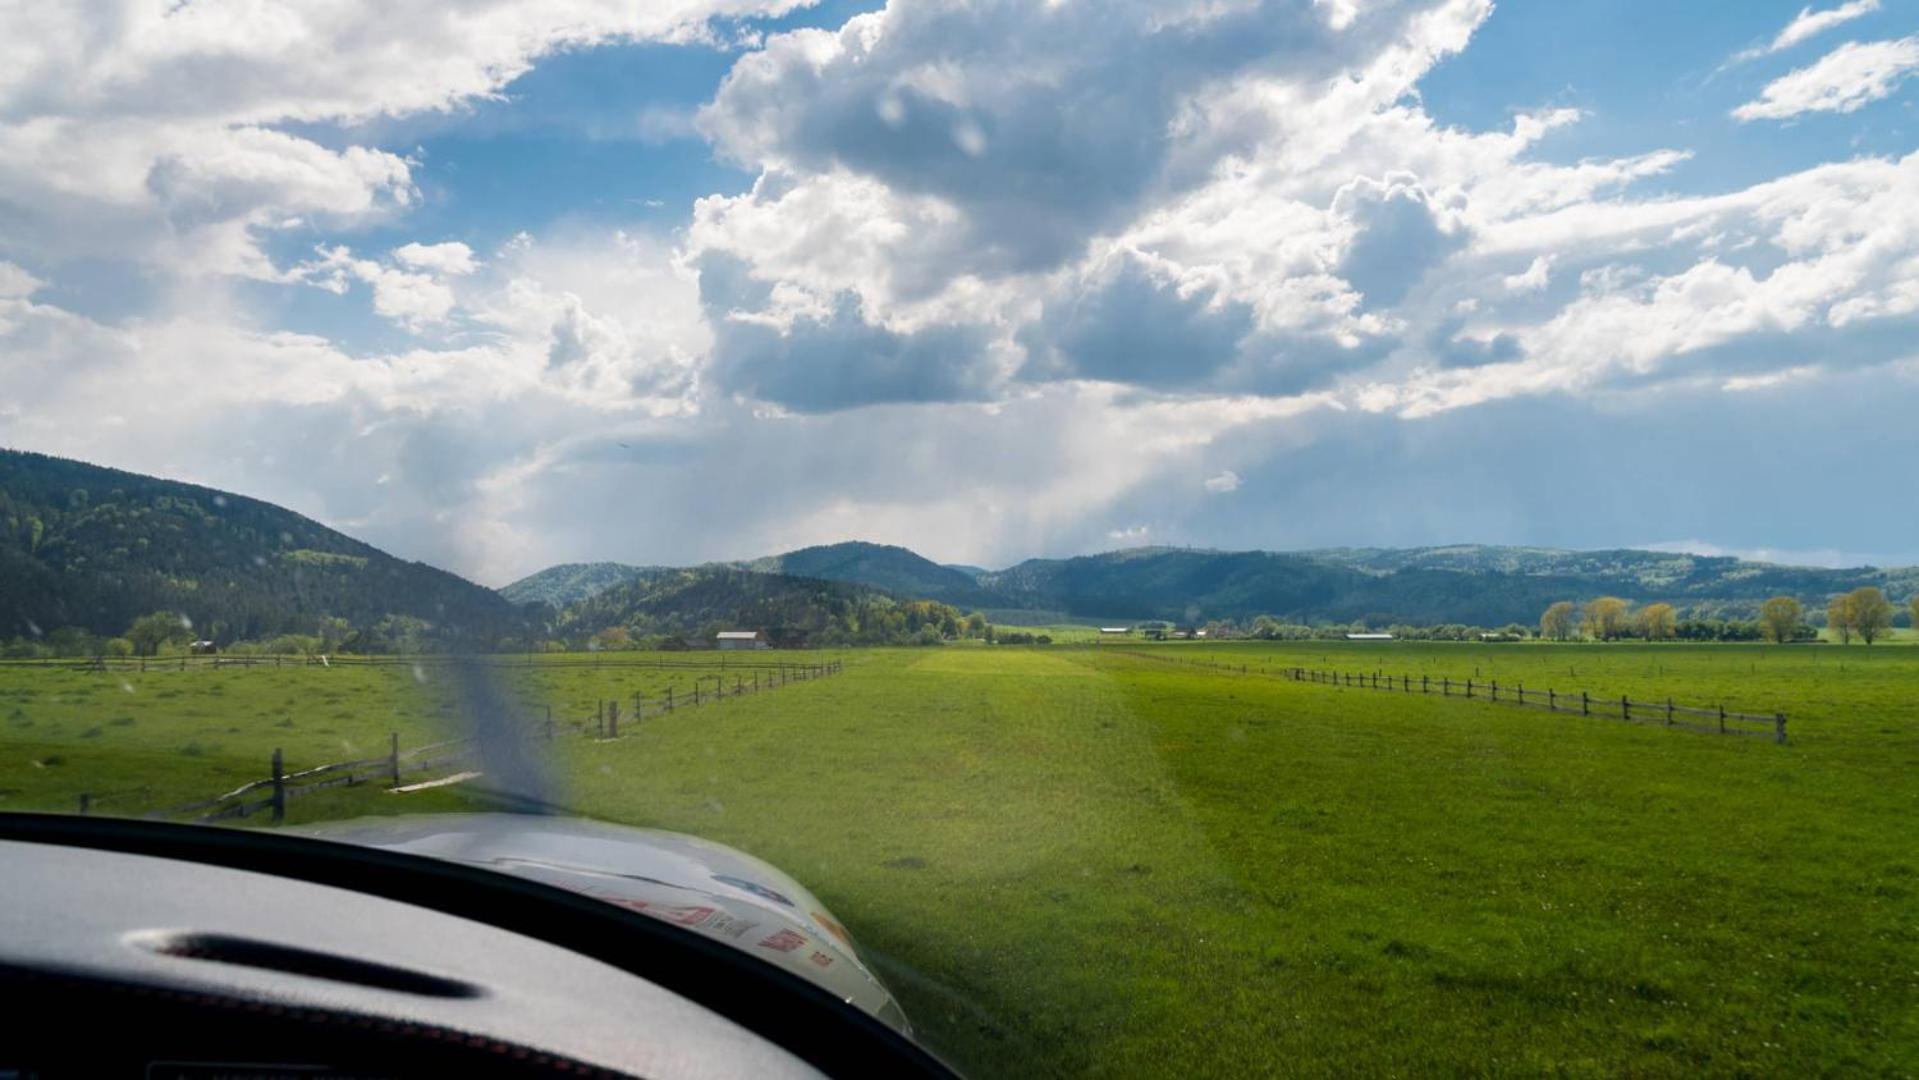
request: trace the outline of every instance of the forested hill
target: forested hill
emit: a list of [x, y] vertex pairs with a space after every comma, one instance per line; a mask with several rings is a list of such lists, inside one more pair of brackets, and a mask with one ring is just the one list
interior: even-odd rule
[[[939, 565], [903, 547], [854, 541], [802, 549], [743, 562], [711, 564], [755, 573], [849, 583], [883, 590], [904, 598], [929, 599], [964, 606], [980, 606], [991, 600], [966, 571]], [[501, 594], [516, 603], [540, 602], [561, 610], [589, 599], [608, 588], [670, 569], [609, 562], [555, 565], [501, 588]]]
[[906, 596], [974, 606], [990, 603], [991, 598], [967, 572], [935, 563], [904, 547], [853, 541], [801, 549], [740, 564], [742, 568], [754, 571], [860, 584]]
[[609, 588], [666, 568], [633, 566], [614, 562], [596, 562], [592, 563], [556, 565], [514, 582], [500, 589], [500, 594], [515, 604], [544, 603], [558, 610], [588, 599]]
[[1001, 598], [995, 606], [1028, 607], [1074, 612], [1132, 612], [1139, 618], [1181, 619], [1244, 618], [1260, 614], [1298, 620], [1412, 624], [1461, 623], [1491, 626], [1512, 622], [1531, 624], [1550, 602], [1615, 595], [1634, 602], [1667, 601], [1689, 615], [1750, 617], [1765, 598], [1785, 593], [1821, 610], [1829, 596], [1864, 585], [1876, 585], [1898, 602], [1919, 589], [1919, 569], [1829, 569], [1780, 566], [1728, 558], [1627, 550], [1580, 552], [1476, 545], [1417, 549], [1332, 549], [1281, 554], [1157, 548], [1065, 559], [1033, 560], [979, 578], [979, 584]]
[[902, 599], [877, 589], [857, 584], [758, 572], [719, 563], [682, 570], [651, 571], [605, 589], [565, 610], [556, 629], [564, 637], [575, 638], [613, 630], [635, 639], [678, 636], [707, 640], [723, 629], [760, 629], [783, 643], [822, 645], [853, 644], [901, 644], [924, 638], [928, 643], [984, 630], [983, 622], [969, 628], [959, 610], [935, 601]]
[[519, 611], [500, 595], [435, 567], [403, 561], [283, 508], [243, 496], [32, 453], [0, 450], [0, 638], [33, 637], [70, 625], [101, 635], [121, 635], [136, 617], [163, 609], [188, 616], [196, 634], [219, 640], [263, 640], [280, 633], [315, 634], [324, 619], [345, 620], [373, 648], [381, 635], [406, 636], [413, 643], [483, 648], [520, 631]]

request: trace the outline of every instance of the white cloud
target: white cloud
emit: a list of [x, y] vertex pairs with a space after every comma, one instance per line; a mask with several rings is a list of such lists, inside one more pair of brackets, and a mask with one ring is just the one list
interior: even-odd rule
[[1892, 40], [1844, 44], [1806, 68], [1798, 69], [1767, 84], [1759, 98], [1732, 110], [1738, 120], [1787, 119], [1804, 113], [1821, 111], [1847, 113], [1889, 96], [1919, 67], [1919, 35]]
[[1822, 371], [1818, 365], [1803, 365], [1754, 375], [1733, 376], [1724, 381], [1721, 388], [1728, 392], [1747, 392], [1770, 389], [1815, 377]]
[[331, 292], [342, 294], [348, 290], [350, 282], [357, 281], [370, 286], [376, 313], [415, 333], [445, 322], [457, 304], [453, 290], [435, 274], [410, 272], [373, 260], [358, 258], [345, 246], [319, 248], [318, 257], [300, 265], [291, 272], [295, 277]]
[[[1642, 401], [1685, 393], [1746, 418], [1908, 353], [1919, 296], [1919, 159], [1856, 158], [1713, 195], [1672, 196], [1657, 189], [1690, 154], [1654, 142], [1621, 157], [1578, 158], [1580, 109], [1537, 109], [1489, 131], [1446, 126], [1420, 104], [1420, 78], [1465, 45], [1490, 8], [1483, 0], [1087, 2], [898, 0], [837, 30], [781, 33], [745, 57], [696, 124], [756, 179], [748, 191], [701, 198], [672, 250], [649, 236], [547, 231], [478, 257], [466, 244], [326, 239], [304, 263], [276, 267], [262, 250], [282, 230], [380, 224], [385, 237], [433, 190], [430, 160], [352, 142], [373, 132], [341, 120], [449, 108], [494, 94], [546, 52], [611, 40], [696, 38], [706, 14], [791, 7], [785, 0], [387, 6], [382, 41], [349, 49], [359, 1], [230, 19], [238, 0], [202, 0], [179, 25], [125, 12], [99, 20], [100, 58], [46, 66], [36, 55], [78, 32], [59, 4], [29, 9], [44, 31], [1, 43], [0, 130], [0, 251], [35, 271], [0, 263], [0, 345], [13, 395], [0, 404], [0, 440], [254, 491], [495, 582], [560, 558], [731, 558], [858, 534], [973, 562], [1147, 536], [1144, 520], [1230, 526], [1333, 473], [1358, 441], [1400, 465], [1461, 460], [1419, 440], [1475, 433], [1485, 416], [1571, 415], [1607, 432]], [[141, 318], [95, 320], [31, 298], [73, 258], [110, 258], [177, 278], [224, 273], [347, 293], [417, 338], [360, 351], [273, 325], [204, 277]], [[1557, 427], [1497, 446], [1487, 421], [1482, 458], [1522, 472]], [[659, 139], [686, 134], [686, 114], [660, 111], [633, 122]], [[1384, 524], [1457, 521], [1433, 505]], [[1249, 485], [1261, 499], [1218, 498]]]
[[1766, 45], [1742, 51], [1733, 58], [1734, 64], [1785, 51], [1831, 29], [1880, 10], [1882, 0], [1850, 0], [1835, 7], [1816, 11], [1809, 7], [1802, 8], [1796, 17]]
[[1526, 270], [1516, 274], [1506, 276], [1502, 281], [1509, 291], [1518, 292], [1537, 292], [1549, 285], [1552, 265], [1552, 255], [1542, 254], [1535, 257]]
[[259, 247], [260, 234], [297, 222], [360, 223], [390, 215], [416, 201], [411, 162], [396, 154], [365, 146], [328, 147], [275, 125], [338, 122], [440, 110], [494, 94], [552, 51], [616, 41], [670, 41], [697, 38], [714, 16], [783, 14], [806, 0], [525, 0], [450, 6], [426, 0], [353, 0], [321, 5], [218, 0], [173, 4], [89, 0], [9, 10], [0, 51], [0, 222], [1, 247], [50, 259], [127, 258], [170, 273], [276, 277]]
[[444, 242], [430, 245], [412, 242], [395, 249], [392, 254], [397, 261], [412, 269], [429, 271], [446, 276], [462, 276], [472, 273], [477, 267], [472, 251], [466, 244], [458, 242]]
[[1205, 480], [1202, 485], [1205, 491], [1211, 494], [1225, 494], [1237, 491], [1241, 486], [1242, 482], [1240, 476], [1232, 470], [1226, 470]]
[[42, 281], [16, 264], [0, 259], [0, 299], [17, 299], [30, 296], [44, 285]]

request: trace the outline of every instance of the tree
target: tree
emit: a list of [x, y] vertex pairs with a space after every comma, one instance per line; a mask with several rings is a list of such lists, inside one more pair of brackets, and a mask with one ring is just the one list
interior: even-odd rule
[[154, 656], [162, 646], [187, 638], [189, 624], [178, 613], [159, 611], [136, 618], [130, 626], [125, 636], [133, 645], [137, 654], [143, 656]]
[[1588, 633], [1597, 640], [1610, 641], [1623, 635], [1629, 624], [1630, 608], [1628, 602], [1620, 598], [1607, 596], [1596, 599], [1586, 606], [1585, 620]]
[[1776, 596], [1767, 600], [1761, 607], [1760, 622], [1767, 637], [1778, 645], [1794, 641], [1803, 618], [1803, 610], [1799, 600], [1789, 596]]
[[1853, 598], [1850, 593], [1832, 598], [1828, 606], [1827, 613], [1827, 626], [1830, 632], [1838, 637], [1842, 644], [1850, 644], [1854, 628], [1853, 609]]
[[1862, 587], [1849, 594], [1853, 629], [1868, 646], [1884, 635], [1891, 627], [1893, 608], [1881, 590], [1875, 587]]
[[1643, 638], [1650, 641], [1666, 640], [1674, 636], [1676, 625], [1675, 609], [1669, 603], [1659, 602], [1647, 606], [1638, 613], [1634, 621], [1635, 630]]
[[1560, 601], [1551, 605], [1541, 617], [1540, 626], [1542, 635], [1555, 641], [1563, 642], [1572, 638], [1576, 633], [1579, 621], [1579, 611], [1571, 601]]
[[1919, 632], [1919, 593], [1915, 593], [1909, 602], [1911, 611], [1910, 626], [1917, 632]]
[[600, 630], [593, 638], [593, 642], [600, 650], [622, 650], [630, 647], [631, 641], [628, 631], [623, 626], [613, 626]]

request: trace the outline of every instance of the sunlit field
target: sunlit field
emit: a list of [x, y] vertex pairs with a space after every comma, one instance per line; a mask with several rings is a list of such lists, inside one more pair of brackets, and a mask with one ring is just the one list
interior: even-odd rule
[[[1912, 1074], [1919, 1061], [1919, 649], [1871, 647], [1446, 645], [1316, 643], [1142, 645], [965, 647], [844, 652], [845, 674], [624, 725], [618, 740], [592, 738], [583, 721], [608, 697], [661, 691], [644, 673], [549, 665], [503, 675], [517, 706], [583, 723], [552, 740], [561, 803], [607, 818], [707, 835], [767, 858], [800, 878], [843, 916], [933, 1048], [975, 1074], [1193, 1075], [1247, 1073]], [[428, 669], [265, 669], [144, 676], [0, 669], [5, 806], [70, 808], [60, 777], [116, 770], [130, 784], [190, 795], [254, 776], [262, 747], [318, 757], [388, 735], [425, 739], [453, 728], [458, 704]], [[1789, 714], [1788, 744], [1468, 701], [1298, 683], [1277, 676], [1287, 666], [1480, 679]], [[291, 818], [460, 807], [463, 788], [395, 798], [370, 784], [293, 803]]]

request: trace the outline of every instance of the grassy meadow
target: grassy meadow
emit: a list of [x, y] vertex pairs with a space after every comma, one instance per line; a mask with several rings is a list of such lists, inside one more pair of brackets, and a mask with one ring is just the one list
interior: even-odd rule
[[[844, 653], [845, 674], [624, 726], [622, 740], [555, 739], [564, 800], [595, 816], [711, 836], [782, 865], [835, 907], [933, 1047], [976, 1075], [1147, 1075], [1436, 1073], [1914, 1075], [1919, 1060], [1919, 649], [1678, 645], [1570, 646], [1306, 643], [889, 650]], [[261, 746], [326, 756], [335, 744], [446, 730], [458, 708], [441, 684], [400, 669], [262, 669], [127, 677], [0, 668], [0, 808], [70, 807], [73, 778], [99, 774], [193, 796], [257, 774]], [[1790, 715], [1791, 743], [1724, 737], [1484, 703], [1294, 683], [1268, 674], [1289, 666], [1479, 678]], [[647, 673], [553, 666], [508, 675], [528, 709], [551, 703], [558, 718], [589, 714], [600, 697], [630, 696]], [[355, 788], [294, 802], [293, 818], [461, 806], [459, 788], [395, 798]], [[1246, 674], [1140, 656], [1240, 665]]]

